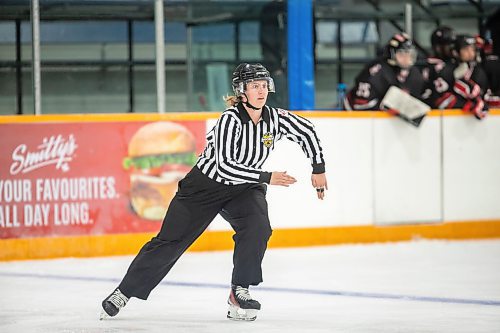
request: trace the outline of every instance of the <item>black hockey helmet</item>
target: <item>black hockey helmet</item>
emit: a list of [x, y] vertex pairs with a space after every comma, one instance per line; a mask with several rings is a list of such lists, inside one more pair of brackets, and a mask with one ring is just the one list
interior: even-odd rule
[[480, 61], [479, 55], [477, 51], [476, 38], [471, 35], [465, 34], [460, 34], [462, 35], [457, 35], [453, 43], [452, 49], [452, 53], [454, 58], [459, 61], [472, 61], [469, 59], [462, 59], [462, 57], [460, 53], [461, 50], [467, 47], [471, 47], [472, 46], [475, 52], [475, 61]]
[[476, 46], [476, 37], [475, 39], [472, 35], [462, 34], [461, 35], [457, 35], [454, 41], [453, 46], [454, 51], [459, 52], [463, 48], [470, 46]]
[[410, 67], [415, 63], [416, 59], [416, 48], [411, 38], [405, 33], [397, 33], [391, 38], [386, 46], [385, 55], [389, 64], [393, 66], [397, 66], [402, 67], [398, 62], [396, 58], [396, 54], [400, 52], [407, 53], [411, 55], [412, 59]]
[[431, 44], [434, 49], [435, 46], [442, 45], [449, 45], [453, 42], [455, 38], [455, 34], [452, 28], [451, 28], [447, 26], [440, 26], [434, 30], [431, 36]]
[[252, 64], [246, 63], [240, 63], [235, 69], [232, 75], [232, 89], [236, 96], [243, 95], [246, 89], [246, 84], [253, 81], [262, 80], [266, 80], [268, 83], [268, 91], [275, 93], [275, 87], [274, 82], [270, 75], [269, 71], [262, 65], [259, 63]]

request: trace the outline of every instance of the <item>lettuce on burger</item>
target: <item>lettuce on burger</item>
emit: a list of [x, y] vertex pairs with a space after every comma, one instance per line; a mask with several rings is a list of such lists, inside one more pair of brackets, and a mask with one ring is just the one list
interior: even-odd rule
[[128, 150], [128, 155], [123, 162], [124, 168], [130, 172], [130, 199], [133, 209], [140, 217], [150, 220], [162, 220], [169, 205], [177, 190], [177, 184], [189, 171], [196, 162], [197, 158], [195, 151], [195, 139], [192, 133], [182, 125], [165, 121], [161, 121], [148, 124], [142, 127], [134, 134], [129, 143]]

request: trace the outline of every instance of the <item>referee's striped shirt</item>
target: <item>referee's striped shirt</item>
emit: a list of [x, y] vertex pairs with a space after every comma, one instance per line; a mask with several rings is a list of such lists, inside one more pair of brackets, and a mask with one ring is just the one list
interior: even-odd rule
[[273, 149], [275, 143], [283, 137], [298, 143], [306, 155], [310, 160], [313, 167], [313, 173], [323, 173], [325, 169], [322, 147], [311, 122], [304, 118], [284, 110], [267, 106], [263, 108], [260, 121], [255, 125], [243, 105], [239, 104], [224, 111], [214, 128], [207, 135], [207, 146], [199, 158], [196, 165], [208, 177], [223, 184], [234, 185], [246, 183], [270, 183], [271, 172], [262, 171], [261, 167]]

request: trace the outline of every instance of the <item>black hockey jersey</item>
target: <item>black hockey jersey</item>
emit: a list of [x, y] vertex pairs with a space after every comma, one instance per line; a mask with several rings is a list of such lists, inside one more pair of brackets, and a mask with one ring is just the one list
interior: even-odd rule
[[[484, 102], [484, 96], [487, 90], [488, 84], [488, 80], [485, 72], [482, 67], [475, 62], [468, 63], [448, 62], [438, 77], [434, 80], [434, 87], [439, 87], [435, 89], [439, 96], [432, 107], [443, 109], [447, 109], [458, 108], [473, 113], [476, 118], [481, 119], [486, 115], [487, 106]], [[461, 74], [458, 72], [464, 72]]]
[[381, 110], [380, 104], [386, 93], [391, 86], [395, 86], [405, 91], [414, 97], [420, 99], [424, 88], [424, 82], [421, 73], [415, 66], [408, 69], [402, 69], [396, 66], [391, 66], [384, 60], [378, 60], [366, 66], [360, 74], [356, 78], [354, 87], [349, 91], [344, 100], [344, 108], [347, 110]]
[[427, 104], [433, 108], [437, 108], [436, 105], [436, 101], [440, 96], [443, 90], [442, 82], [438, 79], [446, 65], [445, 61], [439, 58], [435, 57], [428, 57], [425, 65], [422, 69], [422, 76], [424, 80], [424, 91], [422, 96], [422, 100]]
[[483, 61], [482, 66], [487, 76], [488, 80], [488, 89], [485, 95], [485, 100], [490, 108], [495, 108], [500, 109], [500, 60], [498, 56], [494, 55], [490, 55]]

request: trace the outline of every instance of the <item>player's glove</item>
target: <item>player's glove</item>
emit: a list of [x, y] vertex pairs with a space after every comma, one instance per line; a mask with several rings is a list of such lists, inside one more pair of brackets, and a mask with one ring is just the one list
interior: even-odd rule
[[481, 120], [485, 118], [488, 112], [487, 108], [485, 108], [485, 104], [482, 98], [481, 97], [477, 97], [476, 99], [470, 100], [466, 102], [463, 108], [463, 111], [469, 112], [473, 114], [474, 115], [476, 119]]

